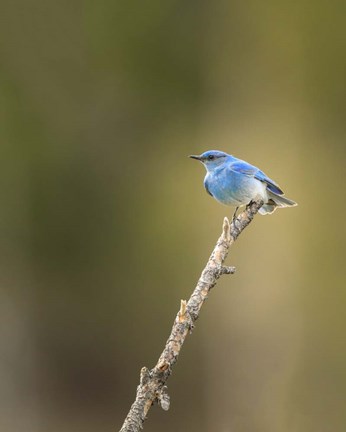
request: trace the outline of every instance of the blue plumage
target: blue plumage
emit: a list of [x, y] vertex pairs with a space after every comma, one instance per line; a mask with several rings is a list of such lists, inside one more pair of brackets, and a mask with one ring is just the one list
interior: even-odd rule
[[267, 214], [271, 213], [278, 207], [296, 206], [295, 202], [285, 197], [283, 192], [279, 186], [262, 171], [245, 161], [236, 158], [222, 151], [212, 151], [208, 151], [198, 156], [190, 156], [203, 163], [207, 171], [204, 181], [205, 190], [218, 201], [224, 204], [237, 207], [248, 204], [252, 200], [259, 199], [263, 199], [264, 204], [258, 212], [262, 214]]

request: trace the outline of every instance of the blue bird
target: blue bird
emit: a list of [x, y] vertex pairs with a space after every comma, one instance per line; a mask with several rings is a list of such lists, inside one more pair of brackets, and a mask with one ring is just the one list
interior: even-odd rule
[[297, 203], [285, 197], [283, 192], [277, 184], [256, 167], [246, 162], [221, 151], [211, 150], [204, 153], [198, 156], [192, 154], [190, 157], [199, 161], [204, 165], [207, 171], [204, 181], [204, 185], [207, 192], [218, 201], [223, 204], [236, 207], [233, 219], [239, 207], [248, 204], [254, 200], [262, 199], [264, 202], [263, 206], [259, 209], [259, 213], [263, 215], [273, 213], [279, 207], [287, 207], [296, 206]]

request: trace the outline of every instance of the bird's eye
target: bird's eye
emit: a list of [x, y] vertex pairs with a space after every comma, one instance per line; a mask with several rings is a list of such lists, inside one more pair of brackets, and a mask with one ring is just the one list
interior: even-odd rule
[[209, 155], [208, 158], [208, 160], [211, 160], [209, 161], [214, 160], [215, 156], [213, 155]]

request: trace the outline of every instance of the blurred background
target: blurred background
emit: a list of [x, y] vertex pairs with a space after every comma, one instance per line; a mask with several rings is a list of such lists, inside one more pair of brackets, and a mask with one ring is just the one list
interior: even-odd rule
[[1, 4], [0, 49], [1, 230], [0, 309], [0, 432], [118, 431], [133, 401], [141, 367], [154, 366], [168, 336], [181, 299], [188, 299], [221, 231], [223, 216], [231, 216], [232, 210], [213, 201], [203, 189], [204, 167], [186, 156], [210, 149], [224, 150], [260, 167], [281, 185], [289, 198], [296, 200], [300, 206], [263, 217], [258, 215], [233, 248], [227, 264], [238, 267], [235, 276], [224, 276], [212, 292], [168, 382], [172, 408], [166, 413], [156, 406], [151, 409], [144, 431], [293, 432], [346, 431], [345, 242], [345, 107], [346, 38], [344, 2], [222, 1], [78, 1], [6, 0]]

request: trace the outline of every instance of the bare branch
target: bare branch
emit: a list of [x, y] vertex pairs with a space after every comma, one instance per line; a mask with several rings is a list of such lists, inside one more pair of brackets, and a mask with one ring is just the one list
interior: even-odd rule
[[221, 275], [234, 273], [236, 268], [223, 265], [230, 248], [243, 230], [247, 227], [263, 204], [263, 200], [249, 203], [246, 208], [231, 224], [227, 218], [224, 219], [222, 233], [208, 261], [188, 302], [181, 300], [180, 309], [175, 319], [171, 332], [164, 349], [156, 365], [150, 370], [143, 367], [140, 374], [140, 383], [138, 387], [135, 401], [132, 405], [120, 432], [138, 432], [142, 428], [148, 412], [154, 402], [158, 402], [164, 410], [169, 410], [170, 400], [165, 383], [171, 374], [187, 335], [194, 328], [194, 322], [198, 319], [201, 308], [210, 291], [216, 284]]

